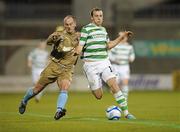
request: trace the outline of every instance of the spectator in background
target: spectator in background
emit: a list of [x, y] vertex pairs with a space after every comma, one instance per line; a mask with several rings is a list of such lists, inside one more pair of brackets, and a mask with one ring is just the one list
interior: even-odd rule
[[57, 26], [55, 30], [55, 31], [60, 32], [64, 30], [64, 27], [62, 26]]
[[122, 92], [125, 98], [128, 103], [128, 95], [129, 89], [128, 84], [130, 76], [130, 68], [129, 63], [133, 62], [135, 58], [135, 54], [134, 51], [133, 46], [128, 43], [128, 36], [125, 36], [121, 43], [116, 46], [110, 50], [109, 55], [110, 60], [112, 64], [113, 69], [115, 72], [117, 76], [117, 81], [120, 87], [122, 87]]
[[[30, 52], [28, 56], [28, 61], [27, 59], [28, 66], [31, 70], [32, 76], [32, 81], [33, 85], [35, 85], [37, 81], [38, 81], [41, 73], [46, 66], [48, 61], [48, 52], [46, 50], [46, 43], [42, 41], [37, 45], [37, 47]], [[36, 103], [37, 102], [39, 102], [42, 95], [42, 90], [40, 93], [35, 96]]]

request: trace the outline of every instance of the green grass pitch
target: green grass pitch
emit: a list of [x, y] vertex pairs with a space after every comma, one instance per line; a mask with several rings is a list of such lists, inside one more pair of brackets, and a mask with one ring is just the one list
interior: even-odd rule
[[128, 120], [123, 117], [117, 121], [110, 121], [106, 119], [105, 114], [105, 110], [108, 106], [113, 105], [117, 105], [114, 100], [110, 93], [105, 92], [101, 100], [96, 100], [90, 92], [70, 92], [67, 107], [67, 115], [63, 118], [57, 121], [55, 121], [53, 117], [56, 109], [56, 100], [59, 93], [50, 93], [46, 92], [42, 99], [40, 103], [35, 103], [33, 98], [29, 103], [26, 112], [22, 115], [18, 114], [18, 109], [19, 103], [24, 94], [20, 93], [10, 93], [6, 94], [0, 93], [0, 132], [180, 132], [180, 92], [160, 91], [148, 91], [144, 92], [131, 92], [129, 98], [129, 111], [134, 114], [137, 118], [137, 120]]

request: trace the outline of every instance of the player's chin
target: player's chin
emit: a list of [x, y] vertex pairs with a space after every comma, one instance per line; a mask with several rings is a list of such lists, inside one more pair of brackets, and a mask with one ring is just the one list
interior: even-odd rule
[[70, 29], [66, 32], [71, 33], [75, 32], [74, 31], [73, 29]]
[[70, 30], [66, 30], [67, 33], [71, 33], [71, 31]]
[[102, 25], [102, 22], [97, 22], [97, 25], [100, 26]]

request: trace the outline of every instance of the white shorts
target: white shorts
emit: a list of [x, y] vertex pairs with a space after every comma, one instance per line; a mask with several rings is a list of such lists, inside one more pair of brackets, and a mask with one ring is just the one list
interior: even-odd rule
[[39, 80], [41, 72], [45, 69], [39, 68], [33, 68], [32, 71], [32, 80], [33, 84], [37, 84], [35, 83]]
[[89, 84], [91, 90], [95, 90], [101, 88], [102, 88], [103, 84], [103, 80], [105, 82], [111, 78], [116, 77], [114, 72], [113, 72], [111, 64], [109, 60], [102, 60], [104, 61], [90, 62], [85, 62], [83, 66], [84, 70], [85, 73], [88, 80]]
[[129, 79], [130, 77], [130, 70], [129, 65], [120, 65], [112, 64], [113, 69], [116, 74], [118, 81], [119, 83], [120, 80]]

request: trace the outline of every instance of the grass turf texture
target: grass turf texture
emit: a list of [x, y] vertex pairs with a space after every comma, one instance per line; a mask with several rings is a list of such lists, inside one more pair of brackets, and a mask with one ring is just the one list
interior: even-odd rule
[[45, 93], [40, 103], [35, 103], [33, 98], [29, 103], [26, 112], [22, 115], [18, 114], [18, 109], [19, 103], [24, 94], [0, 94], [0, 132], [52, 132], [93, 132], [91, 131], [98, 132], [158, 132], [180, 132], [180, 92], [168, 92], [170, 91], [162, 92], [159, 91], [155, 92], [150, 92], [134, 92], [130, 93], [129, 100], [129, 109], [137, 118], [137, 120], [128, 120], [123, 117], [117, 121], [110, 121], [106, 119], [105, 114], [105, 110], [108, 106], [113, 105], [117, 105], [114, 100], [111, 94], [105, 92], [102, 100], [96, 100], [90, 93], [76, 92], [69, 93], [69, 98], [67, 106], [67, 115], [63, 118], [57, 121], [56, 122], [53, 118], [56, 108], [56, 100], [59, 93]]

